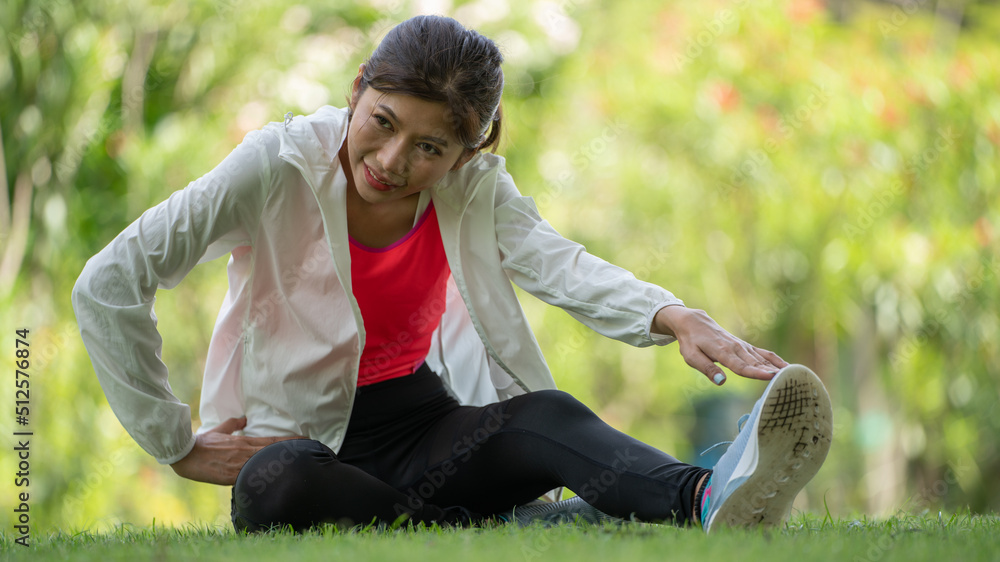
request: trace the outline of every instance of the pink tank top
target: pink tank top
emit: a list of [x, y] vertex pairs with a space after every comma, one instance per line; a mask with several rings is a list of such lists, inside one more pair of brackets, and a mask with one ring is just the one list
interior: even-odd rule
[[366, 332], [366, 342], [362, 353], [357, 385], [363, 386], [413, 373], [425, 359], [429, 351], [432, 334], [439, 324], [445, 308], [447, 280], [450, 273], [442, 242], [435, 210], [432, 203], [411, 231], [395, 243], [385, 248], [369, 248], [350, 238], [351, 268], [353, 292], [359, 304]]

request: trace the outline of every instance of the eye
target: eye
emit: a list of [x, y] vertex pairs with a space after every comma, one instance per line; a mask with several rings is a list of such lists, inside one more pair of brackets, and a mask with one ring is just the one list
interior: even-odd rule
[[379, 126], [383, 127], [388, 129], [391, 128], [391, 124], [388, 119], [380, 115], [375, 114], [374, 117]]
[[429, 154], [434, 154], [432, 155], [440, 154], [440, 151], [433, 145], [425, 142], [417, 144], [421, 150], [423, 150]]

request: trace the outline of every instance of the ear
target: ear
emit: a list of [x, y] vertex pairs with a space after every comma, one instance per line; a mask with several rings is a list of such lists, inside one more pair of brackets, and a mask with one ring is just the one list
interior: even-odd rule
[[361, 82], [363, 73], [366, 65], [363, 63], [359, 65], [359, 72], [352, 84], [350, 103], [349, 104], [352, 113], [362, 93], [361, 88]]
[[456, 162], [450, 170], [451, 171], [457, 171], [474, 157], [480, 151], [477, 149], [464, 149], [463, 153], [460, 156]]

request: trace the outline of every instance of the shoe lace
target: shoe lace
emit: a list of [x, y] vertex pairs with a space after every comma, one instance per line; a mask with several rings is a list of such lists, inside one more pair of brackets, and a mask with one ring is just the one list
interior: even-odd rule
[[[721, 446], [726, 445], [731, 445], [734, 441], [722, 441], [711, 446], [707, 449], [701, 452], [699, 456], [703, 456], [715, 449]], [[738, 429], [737, 434], [741, 431], [747, 420], [749, 419], [750, 415], [748, 412], [740, 417], [737, 423]]]

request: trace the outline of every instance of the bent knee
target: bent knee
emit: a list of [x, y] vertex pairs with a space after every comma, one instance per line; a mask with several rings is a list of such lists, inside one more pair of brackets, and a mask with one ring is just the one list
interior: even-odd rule
[[312, 472], [322, 465], [336, 459], [336, 455], [325, 445], [316, 440], [304, 439], [291, 439], [270, 444], [255, 453], [242, 467], [235, 484], [235, 492], [253, 496], [264, 494], [269, 486], [277, 482], [287, 480], [289, 476]]
[[593, 411], [569, 393], [562, 390], [548, 389], [528, 393], [514, 398], [511, 402], [511, 407], [507, 412], [517, 415], [523, 415], [533, 418], [545, 418], [564, 422], [579, 418], [597, 417]]

